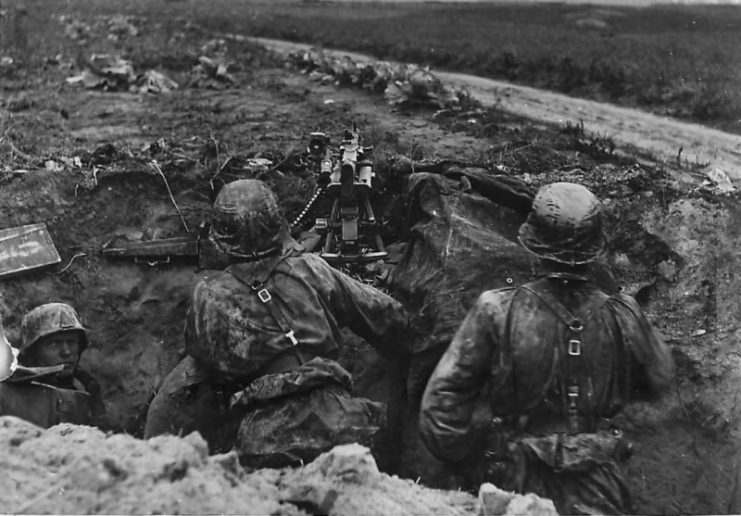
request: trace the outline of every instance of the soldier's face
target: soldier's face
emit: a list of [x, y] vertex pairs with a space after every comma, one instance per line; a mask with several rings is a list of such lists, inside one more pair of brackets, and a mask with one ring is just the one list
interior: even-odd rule
[[66, 368], [57, 375], [61, 377], [68, 377], [73, 375], [78, 359], [80, 351], [80, 335], [76, 332], [61, 332], [43, 337], [35, 344], [33, 349], [36, 366], [52, 366], [64, 364]]

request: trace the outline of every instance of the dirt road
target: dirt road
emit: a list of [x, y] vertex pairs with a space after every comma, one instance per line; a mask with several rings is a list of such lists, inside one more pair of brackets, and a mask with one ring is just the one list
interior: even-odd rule
[[[641, 160], [660, 164], [676, 173], [680, 179], [695, 183], [702, 179], [702, 172], [719, 169], [725, 172], [736, 187], [741, 186], [741, 136], [727, 133], [706, 127], [611, 104], [575, 98], [552, 92], [465, 74], [439, 71], [433, 71], [443, 82], [451, 86], [465, 88], [485, 106], [498, 106], [505, 111], [540, 122], [563, 125], [567, 123], [577, 124], [582, 123], [587, 134], [611, 138], [620, 150]], [[309, 45], [255, 37], [257, 42], [273, 50], [284, 53], [313, 48]], [[372, 57], [351, 52], [323, 49], [330, 54], [346, 55], [359, 62], [374, 61]]]

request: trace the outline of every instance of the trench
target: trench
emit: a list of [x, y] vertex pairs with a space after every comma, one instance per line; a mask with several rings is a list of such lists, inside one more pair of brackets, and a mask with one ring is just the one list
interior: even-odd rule
[[[89, 328], [91, 344], [81, 364], [101, 382], [111, 431], [141, 436], [147, 407], [161, 381], [184, 355], [183, 327], [191, 290], [208, 272], [185, 260], [153, 266], [103, 257], [98, 251], [112, 239], [144, 240], [184, 235], [184, 227], [162, 180], [147, 163], [157, 159], [189, 228], [196, 229], [208, 216], [215, 192], [222, 183], [243, 177], [261, 177], [276, 191], [290, 221], [308, 200], [313, 182], [298, 154], [280, 151], [318, 128], [329, 132], [356, 120], [368, 126], [369, 142], [386, 153], [376, 167], [382, 195], [375, 199], [392, 259], [385, 270], [385, 288], [401, 299], [415, 315], [424, 335], [416, 343], [420, 357], [404, 383], [398, 364], [388, 364], [360, 339], [349, 335], [340, 360], [354, 377], [356, 394], [382, 402], [398, 401], [405, 386], [411, 403], [396, 407], [389, 440], [398, 444], [382, 467], [429, 486], [455, 489], [457, 480], [427, 453], [416, 435], [415, 409], [427, 374], [476, 296], [484, 289], [527, 282], [534, 274], [532, 262], [517, 246], [514, 236], [524, 216], [516, 195], [505, 202], [479, 186], [475, 174], [505, 174], [527, 191], [554, 180], [584, 183], [605, 202], [611, 246], [599, 279], [606, 288], [620, 288], [636, 297], [649, 318], [672, 347], [678, 367], [676, 385], [663, 399], [634, 403], [622, 414], [620, 425], [637, 446], [627, 474], [638, 512], [652, 514], [725, 513], [733, 482], [739, 427], [738, 395], [741, 325], [739, 300], [739, 211], [736, 200], [674, 179], [659, 169], [605, 159], [593, 160], [521, 121], [491, 119], [432, 121], [431, 113], [394, 113], [381, 101], [271, 69], [245, 72], [247, 89], [222, 91], [188, 90], [170, 98], [142, 98], [126, 93], [65, 91], [64, 107], [73, 115], [43, 135], [38, 152], [79, 153], [85, 167], [65, 171], [33, 170], [0, 178], [0, 220], [8, 227], [45, 221], [62, 258], [60, 265], [2, 281], [0, 311], [10, 342], [18, 343], [21, 318], [31, 307], [54, 300], [75, 305]], [[248, 167], [249, 158], [267, 158], [280, 165], [275, 172], [254, 174]], [[491, 167], [483, 171], [465, 157], [482, 155], [479, 148], [488, 148]], [[43, 116], [57, 116], [58, 106], [36, 94]], [[39, 121], [27, 125], [22, 113], [15, 121], [31, 134]], [[459, 127], [483, 127], [478, 134], [464, 133]], [[445, 153], [448, 161], [418, 161]], [[409, 196], [412, 169], [416, 188]]]
[[[731, 489], [738, 428], [737, 392], [739, 352], [738, 260], [739, 212], [732, 202], [695, 192], [688, 195], [669, 180], [657, 179], [634, 192], [628, 179], [639, 172], [606, 167], [602, 170], [543, 176], [538, 181], [573, 180], [591, 185], [604, 196], [610, 219], [613, 247], [606, 261], [606, 284], [636, 295], [649, 317], [672, 346], [678, 366], [677, 382], [663, 400], [633, 404], [621, 415], [621, 426], [637, 446], [628, 475], [639, 512], [670, 514], [725, 512]], [[10, 340], [17, 343], [21, 315], [37, 304], [54, 300], [76, 305], [88, 325], [92, 344], [80, 364], [101, 381], [111, 431], [141, 436], [146, 409], [159, 384], [184, 354], [182, 330], [191, 287], [210, 272], [188, 262], [152, 266], [100, 256], [98, 250], [113, 238], [147, 239], [183, 235], [182, 223], [159, 176], [147, 170], [122, 170], [99, 174], [94, 185], [84, 175], [61, 175], [46, 171], [25, 175], [3, 186], [0, 214], [14, 226], [45, 219], [63, 260], [58, 267], [4, 280], [0, 308]], [[512, 237], [524, 213], [496, 202], [461, 180], [461, 172], [481, 170], [462, 164], [432, 168], [401, 180], [391, 167], [376, 171], [388, 180], [380, 211], [388, 220], [387, 245], [396, 252], [388, 288], [404, 300], [426, 333], [418, 345], [432, 349], [448, 342], [459, 320], [481, 290], [526, 281], [533, 275], [530, 259], [519, 250]], [[383, 468], [434, 487], [455, 488], [455, 479], [424, 450], [415, 433], [415, 404], [427, 375], [423, 367], [413, 371], [406, 386], [412, 399], [408, 407], [395, 406], [391, 432], [403, 447]], [[340, 360], [354, 376], [356, 394], [385, 402], [398, 400], [405, 387], [398, 365], [386, 363], [363, 340], [349, 336]], [[207, 218], [214, 190], [204, 178], [172, 169], [167, 172], [172, 192], [191, 228]], [[295, 184], [290, 177], [272, 182], [290, 217], [298, 212]], [[445, 276], [441, 282], [408, 271], [432, 269]], [[465, 254], [467, 270], [461, 275], [458, 265]], [[415, 195], [406, 195], [411, 180], [417, 187]], [[394, 268], [406, 272], [393, 281]]]
[[[697, 182], [680, 182], [658, 169], [610, 159], [591, 159], [583, 149], [576, 149], [520, 120], [476, 113], [449, 120], [389, 109], [383, 101], [270, 68], [245, 49], [239, 49], [241, 89], [217, 91], [187, 87], [174, 96], [145, 97], [123, 92], [90, 92], [61, 85], [68, 74], [65, 67], [28, 68], [27, 73], [41, 72], [48, 84], [7, 77], [29, 106], [9, 115], [15, 144], [34, 157], [23, 171], [0, 175], [0, 218], [3, 228], [45, 221], [63, 261], [57, 266], [0, 281], [0, 313], [10, 341], [18, 344], [21, 318], [31, 307], [54, 300], [75, 305], [89, 329], [92, 344], [81, 362], [102, 384], [111, 432], [141, 436], [147, 406], [163, 379], [185, 353], [182, 331], [191, 288], [209, 272], [186, 260], [152, 266], [103, 257], [98, 251], [113, 238], [139, 240], [184, 235], [184, 227], [163, 182], [147, 163], [158, 160], [190, 229], [207, 219], [217, 187], [246, 173], [248, 158], [265, 157], [280, 165], [274, 173], [262, 175], [278, 193], [289, 220], [301, 211], [313, 184], [296, 155], [281, 152], [314, 130], [339, 131], [353, 120], [369, 127], [370, 143], [387, 153], [462, 160], [455, 166], [386, 159], [376, 167], [383, 192], [377, 210], [387, 221], [383, 236], [393, 253], [390, 267], [382, 270], [386, 287], [413, 311], [424, 334], [416, 343], [420, 356], [404, 382], [400, 365], [385, 362], [363, 341], [348, 334], [341, 360], [354, 377], [356, 394], [383, 402], [398, 401], [406, 387], [409, 405], [392, 405], [389, 457], [380, 467], [432, 487], [456, 489], [458, 480], [428, 454], [416, 435], [415, 406], [431, 366], [480, 290], [525, 282], [533, 276], [532, 264], [516, 245], [514, 235], [523, 216], [516, 202], [496, 202], [471, 179], [461, 181], [461, 170], [477, 170], [469, 156], [489, 158], [488, 173], [507, 174], [531, 190], [552, 181], [572, 181], [589, 186], [605, 203], [612, 247], [598, 278], [606, 288], [619, 288], [635, 296], [650, 319], [672, 347], [677, 366], [676, 383], [662, 399], [634, 402], [617, 421], [636, 446], [627, 474], [638, 514], [726, 514], [735, 476], [740, 432], [738, 403], [741, 321], [739, 260], [741, 216], [736, 197], [697, 187]], [[160, 64], [184, 85], [194, 56], [161, 54], [160, 32], [153, 31], [137, 40], [150, 64]], [[85, 166], [43, 171], [45, 158], [81, 156]], [[411, 170], [432, 175], [416, 177], [415, 196], [406, 195]], [[42, 32], [45, 42], [58, 42], [51, 30]]]

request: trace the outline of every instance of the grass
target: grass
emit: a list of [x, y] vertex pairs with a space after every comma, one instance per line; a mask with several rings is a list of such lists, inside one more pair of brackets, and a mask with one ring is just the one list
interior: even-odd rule
[[367, 52], [379, 57], [408, 61], [551, 89], [579, 96], [639, 107], [741, 133], [741, 96], [736, 87], [741, 66], [741, 9], [727, 6], [671, 6], [644, 8], [597, 8], [590, 6], [511, 4], [349, 4], [338, 2], [250, 2], [237, 9], [229, 0], [221, 0], [217, 13], [228, 13], [228, 21], [220, 14], [202, 17], [201, 23], [214, 29], [292, 40]]
[[312, 2], [261, 6], [255, 9], [243, 31], [262, 36], [276, 37], [368, 52], [380, 57], [403, 60], [551, 89], [575, 95], [644, 108], [741, 133], [741, 95], [736, 88], [741, 62], [741, 10], [730, 6], [625, 8], [600, 8], [552, 4], [534, 5], [471, 4], [454, 6], [441, 4], [387, 6], [376, 4], [353, 5]]
[[185, 39], [175, 46], [167, 43], [185, 18], [210, 31], [279, 38], [370, 53], [378, 57], [406, 61], [485, 76], [644, 109], [702, 123], [741, 134], [741, 92], [737, 87], [741, 65], [741, 10], [733, 6], [704, 6], [598, 7], [587, 5], [512, 3], [477, 4], [355, 3], [289, 0], [218, 0], [202, 1], [128, 0], [116, 3], [99, 0], [68, 0], [64, 3], [36, 0], [24, 16], [13, 16], [13, 3], [2, 5], [12, 15], [2, 17], [3, 53], [29, 60], [29, 54], [55, 55], [60, 48], [50, 36], [52, 17], [65, 12], [81, 16], [126, 13], [140, 16], [145, 26], [145, 37], [152, 39], [152, 62], [171, 55], [173, 65], [187, 52], [192, 56], [198, 50]]

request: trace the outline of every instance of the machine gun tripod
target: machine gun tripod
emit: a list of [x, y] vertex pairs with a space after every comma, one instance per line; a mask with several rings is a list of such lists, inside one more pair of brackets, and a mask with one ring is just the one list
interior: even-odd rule
[[354, 124], [352, 130], [345, 130], [343, 139], [336, 154], [332, 152], [329, 136], [323, 133], [312, 133], [308, 149], [309, 158], [317, 176], [317, 188], [311, 200], [292, 225], [293, 230], [299, 229], [317, 208], [317, 204], [324, 198], [330, 199], [329, 208], [314, 219], [313, 231], [321, 237], [313, 250], [318, 250], [321, 257], [333, 265], [361, 264], [384, 260], [388, 255], [380, 234], [380, 224], [375, 215], [371, 202], [375, 174], [373, 170], [372, 147], [361, 147], [360, 134]]

